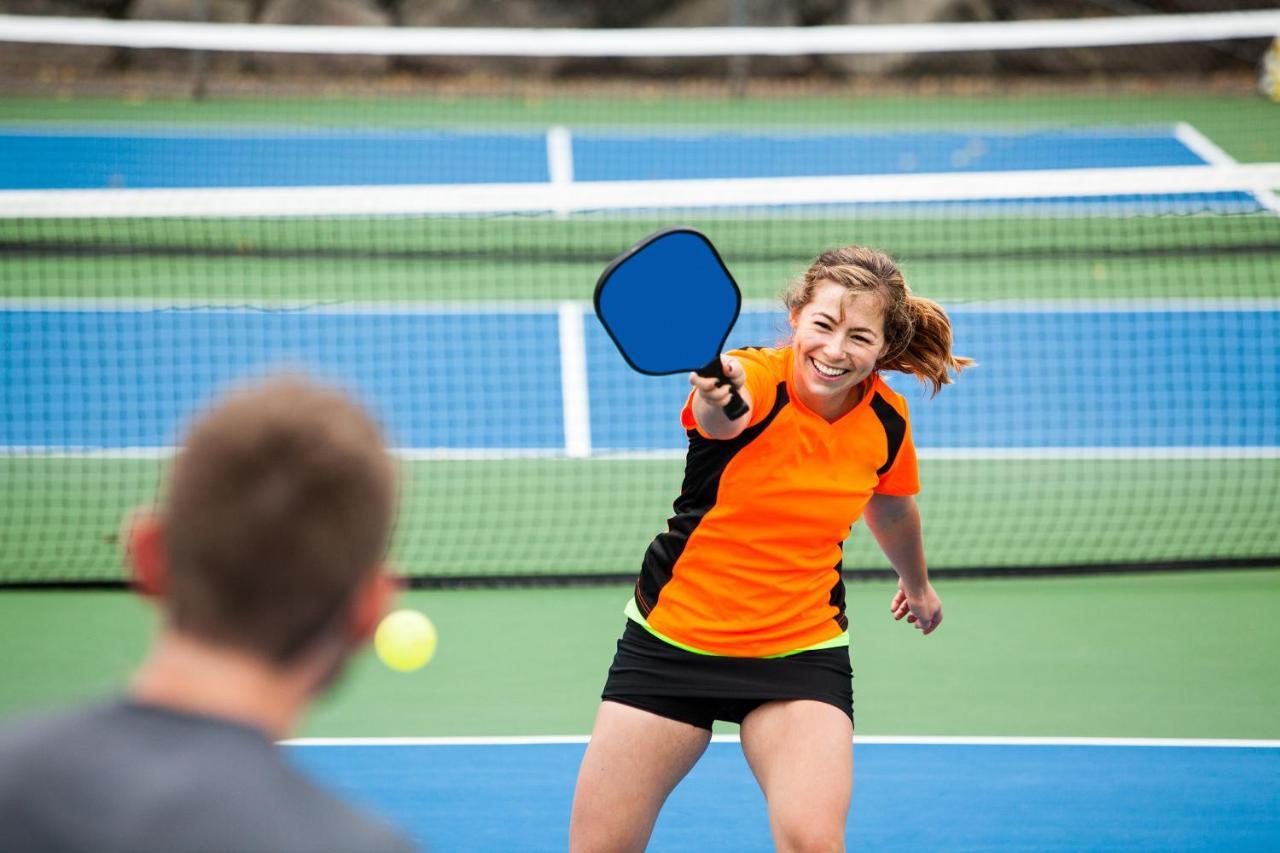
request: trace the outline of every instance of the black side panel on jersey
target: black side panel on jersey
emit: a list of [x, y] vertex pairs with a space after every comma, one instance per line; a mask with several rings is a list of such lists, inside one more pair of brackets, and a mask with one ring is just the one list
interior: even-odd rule
[[668, 519], [668, 530], [656, 537], [645, 553], [635, 595], [637, 606], [646, 617], [656, 604], [662, 588], [671, 578], [673, 569], [693, 532], [706, 514], [715, 506], [721, 475], [733, 457], [767, 429], [781, 410], [790, 402], [784, 381], [777, 384], [776, 400], [769, 414], [759, 423], [730, 440], [715, 440], [704, 438], [695, 430], [688, 430], [689, 443], [682, 491], [672, 506], [676, 514]]
[[[842, 558], [833, 568], [835, 575], [835, 582], [831, 589], [828, 603], [837, 609], [837, 613], [833, 618], [842, 630], [848, 630], [848, 619], [845, 611], [846, 607], [846, 591], [842, 575]], [[841, 549], [843, 553], [843, 543]]]
[[905, 420], [881, 394], [875, 393], [870, 405], [884, 428], [887, 441], [887, 457], [885, 462], [876, 472], [878, 476], [882, 476], [892, 468], [904, 440], [907, 425]]

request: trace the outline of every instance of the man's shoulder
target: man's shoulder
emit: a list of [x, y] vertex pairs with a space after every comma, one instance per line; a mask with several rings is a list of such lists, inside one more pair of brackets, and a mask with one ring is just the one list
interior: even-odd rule
[[0, 776], [7, 776], [15, 772], [14, 762], [21, 760], [24, 755], [38, 756], [49, 748], [65, 744], [69, 736], [85, 731], [87, 727], [94, 727], [99, 719], [109, 712], [109, 705], [93, 705], [41, 713], [29, 712], [25, 715], [0, 722]]
[[[408, 851], [414, 848], [392, 829], [328, 793], [299, 771], [265, 735], [231, 722], [115, 701], [13, 722], [0, 727], [0, 817], [12, 812], [17, 822], [0, 828], [0, 849], [8, 832], [19, 838], [43, 838], [47, 831], [62, 839], [75, 828], [74, 814], [94, 813], [102, 817], [93, 830], [98, 849], [192, 851], [223, 849], [289, 851]], [[39, 812], [62, 827], [32, 825]], [[72, 838], [66, 845], [46, 844], [49, 849], [78, 849], [79, 842]], [[58, 803], [58, 807], [34, 810], [34, 803]]]
[[203, 734], [220, 741], [232, 740], [254, 744], [268, 744], [266, 737], [244, 726], [226, 721], [141, 705], [122, 697], [86, 705], [18, 718], [0, 725], [0, 751], [10, 754], [51, 749], [69, 752], [81, 750], [85, 744], [109, 745], [125, 752], [130, 744], [136, 744], [139, 748], [163, 752], [172, 742], [194, 747], [200, 745]]
[[409, 853], [417, 848], [390, 826], [327, 794], [321, 793], [324, 811], [310, 821], [304, 833], [305, 838], [295, 839], [297, 851], [329, 851], [358, 850], [370, 853]]
[[394, 853], [416, 849], [388, 824], [336, 797], [320, 787], [282, 758], [280, 763], [287, 768], [288, 782], [281, 781], [272, 797], [268, 798], [273, 813], [287, 815], [294, 824], [305, 828], [298, 831], [306, 838], [294, 838], [297, 850], [355, 850]]

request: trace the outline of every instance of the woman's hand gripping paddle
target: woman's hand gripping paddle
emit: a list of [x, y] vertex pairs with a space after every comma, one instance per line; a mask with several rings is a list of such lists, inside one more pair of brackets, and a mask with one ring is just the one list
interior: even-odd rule
[[[741, 295], [738, 287], [710, 240], [696, 229], [682, 227], [661, 230], [644, 238], [612, 261], [597, 281], [594, 297], [596, 314], [628, 364], [636, 371], [653, 376], [695, 371], [701, 376], [718, 378], [718, 384], [729, 384], [719, 354], [740, 312]], [[723, 411], [729, 420], [737, 420], [748, 410], [735, 387]]]

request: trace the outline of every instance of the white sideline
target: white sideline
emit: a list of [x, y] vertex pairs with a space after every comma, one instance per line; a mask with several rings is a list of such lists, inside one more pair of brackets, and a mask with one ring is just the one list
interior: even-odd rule
[[[574, 169], [571, 133], [568, 128], [561, 126], [554, 126], [548, 129], [546, 136], [547, 157], [549, 182], [552, 186], [563, 187], [574, 182]], [[562, 208], [556, 208], [554, 212], [562, 219], [572, 211]]]
[[583, 308], [576, 302], [563, 302], [559, 308], [558, 319], [562, 407], [565, 441], [564, 452], [568, 458], [584, 458], [592, 455], [592, 447]]
[[[854, 734], [854, 744], [902, 745], [995, 746], [1133, 747], [1170, 748], [1227, 748], [1272, 749], [1280, 748], [1280, 740], [1258, 739], [1061, 737], [937, 736], [879, 736]], [[315, 747], [420, 746], [499, 746], [585, 744], [589, 741], [589, 735], [566, 735], [562, 736], [504, 736], [474, 737], [298, 738], [281, 741], [283, 745]], [[712, 737], [713, 742], [740, 743], [739, 735], [718, 733]]]
[[[929, 461], [1044, 460], [1104, 460], [1108, 461], [1274, 459], [1280, 458], [1280, 447], [1266, 446], [1227, 447], [1192, 447], [1053, 447], [923, 448], [918, 451], [919, 459]], [[563, 460], [580, 458], [595, 462], [678, 460], [686, 456], [683, 450], [600, 451], [591, 449], [585, 394], [584, 399], [574, 405], [574, 419], [580, 426], [569, 429], [570, 404], [566, 401], [566, 442], [563, 448], [396, 448], [392, 453], [404, 461], [503, 461], [525, 459]], [[26, 445], [0, 445], [0, 458], [164, 460], [176, 453], [172, 446], [108, 448]]]
[[[139, 312], [219, 312], [232, 313], [301, 312], [341, 316], [375, 314], [401, 315], [436, 314], [557, 314], [566, 305], [574, 305], [584, 312], [592, 309], [591, 300], [474, 300], [407, 301], [395, 300], [380, 302], [345, 301], [267, 300], [260, 301], [170, 298], [162, 299], [119, 297], [113, 298], [0, 297], [0, 311], [132, 313]], [[1220, 298], [1173, 297], [1137, 299], [1035, 299], [943, 301], [948, 314], [987, 313], [1171, 313], [1280, 311], [1280, 298], [1258, 297]], [[778, 300], [744, 299], [742, 314], [765, 314], [784, 318], [783, 308]]]
[[[1180, 142], [1207, 162], [1214, 165], [1231, 166], [1237, 165], [1237, 161], [1219, 146], [1193, 126], [1185, 122], [1179, 122], [1174, 129], [1174, 135]], [[1271, 211], [1280, 213], [1280, 198], [1272, 190], [1275, 185], [1260, 185], [1252, 194], [1261, 205]]]

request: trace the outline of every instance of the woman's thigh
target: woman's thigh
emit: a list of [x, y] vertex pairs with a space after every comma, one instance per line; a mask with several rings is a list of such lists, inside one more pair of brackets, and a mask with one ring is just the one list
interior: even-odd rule
[[777, 850], [842, 850], [852, 788], [853, 769], [852, 722], [848, 715], [833, 705], [815, 700], [786, 700], [766, 703], [750, 713], [741, 724], [741, 740], [744, 754], [768, 802], [770, 822]]
[[699, 759], [710, 741], [710, 730], [611, 701], [603, 701], [600, 706], [591, 737], [578, 776], [570, 828], [570, 849], [575, 853], [594, 851], [642, 851], [647, 843], [660, 810], [668, 795]]

